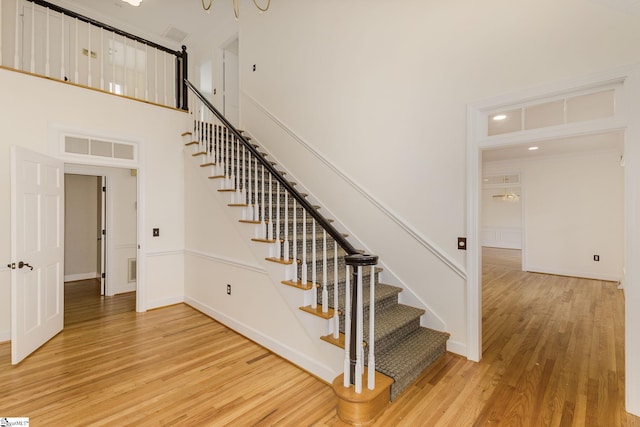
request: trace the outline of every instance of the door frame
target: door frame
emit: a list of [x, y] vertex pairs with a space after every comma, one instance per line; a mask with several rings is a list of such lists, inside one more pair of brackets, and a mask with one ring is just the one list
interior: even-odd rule
[[[522, 144], [565, 136], [585, 135], [610, 131], [625, 130], [625, 252], [624, 259], [625, 325], [640, 325], [640, 310], [632, 303], [640, 300], [640, 269], [633, 264], [640, 254], [640, 222], [635, 219], [640, 211], [640, 144], [633, 141], [640, 141], [640, 65], [633, 65], [593, 75], [556, 82], [469, 104], [467, 108], [467, 235], [469, 242], [467, 246], [467, 301], [468, 359], [478, 361], [482, 358], [482, 259], [480, 241], [480, 202], [482, 175], [482, 150]], [[623, 83], [616, 108], [622, 111], [613, 118], [564, 126], [562, 130], [548, 128], [522, 132], [518, 135], [487, 138], [487, 119], [489, 112], [516, 104], [567, 94], [612, 83]], [[640, 336], [634, 328], [627, 327], [625, 331], [626, 377], [626, 410], [640, 416]]]
[[[104, 197], [106, 208], [103, 205], [105, 220], [106, 234], [102, 236], [104, 242], [105, 250], [102, 257], [105, 262], [107, 268], [103, 271], [106, 275], [104, 294], [108, 296], [113, 295], [113, 293], [109, 278], [113, 276], [115, 270], [113, 264], [108, 259], [112, 259], [115, 249], [113, 245], [114, 240], [112, 227], [115, 207], [111, 195], [110, 186], [113, 180], [109, 178], [108, 169], [132, 170], [130, 167], [108, 166], [101, 166], [85, 164], [65, 163], [64, 172], [72, 174], [103, 177], [106, 182], [106, 193]], [[140, 209], [136, 209], [137, 239], [138, 250], [136, 252], [137, 265], [139, 266], [140, 249]], [[136, 311], [145, 311], [137, 309], [140, 305], [139, 297], [140, 284], [138, 275], [136, 282]], [[139, 185], [139, 175], [137, 175], [136, 183], [137, 187], [137, 205], [141, 206], [138, 199], [140, 194]]]

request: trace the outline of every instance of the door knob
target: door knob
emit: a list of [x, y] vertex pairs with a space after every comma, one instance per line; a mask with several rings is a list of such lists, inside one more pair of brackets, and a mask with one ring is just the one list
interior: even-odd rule
[[22, 269], [24, 267], [29, 267], [31, 271], [34, 268], [27, 263], [22, 262], [24, 261], [19, 261], [18, 266], [18, 268]]

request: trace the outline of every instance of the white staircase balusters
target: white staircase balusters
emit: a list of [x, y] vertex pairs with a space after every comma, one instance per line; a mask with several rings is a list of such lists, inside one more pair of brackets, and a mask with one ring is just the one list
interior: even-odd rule
[[162, 59], [163, 57], [163, 74], [164, 90], [163, 88], [164, 96], [164, 105], [167, 105], [168, 101], [167, 94], [168, 93], [167, 88], [167, 79], [166, 58], [166, 53], [163, 52]]
[[290, 252], [289, 231], [289, 226], [288, 211], [289, 213], [288, 204], [288, 199], [289, 195], [288, 191], [284, 191], [284, 206], [285, 212], [284, 233], [283, 256], [285, 262], [289, 261], [290, 257]]
[[101, 90], [105, 90], [104, 65], [104, 29], [100, 27], [100, 83], [100, 88]]
[[92, 87], [92, 69], [91, 65], [92, 47], [92, 28], [91, 24], [87, 23], [87, 60], [87, 86]]
[[[4, 65], [3, 64], [2, 44], [2, 29], [0, 26], [0, 66]], [[0, 4], [0, 23], [2, 23], [2, 8]]]
[[[246, 148], [243, 144], [242, 149], [242, 160], [241, 165], [242, 171], [242, 175], [240, 197], [239, 203], [249, 205], [249, 201], [246, 197], [250, 197], [250, 193], [247, 193], [247, 167], [246, 163], [247, 157], [246, 152]], [[243, 219], [247, 219], [246, 211], [245, 209], [245, 214]]]
[[[45, 76], [50, 78], [50, 45], [51, 41], [50, 32], [51, 32], [50, 25], [50, 10], [47, 6], [46, 11], [46, 23], [45, 28], [46, 26], [45, 45]], [[0, 62], [1, 60], [1, 51], [0, 53]], [[1, 16], [0, 21], [1, 23]]]
[[22, 68], [21, 67], [19, 53], [20, 28], [19, 21], [20, 17], [19, 6], [19, 0], [15, 0], [15, 16], [14, 39], [14, 61], [13, 68], [18, 69]]
[[362, 273], [363, 271], [362, 266], [357, 266], [357, 296], [356, 305], [357, 309], [356, 320], [356, 353], [355, 392], [359, 394], [362, 392], [362, 382], [364, 362], [362, 343], [363, 343], [363, 301], [362, 290], [363, 286]]
[[261, 176], [262, 180], [261, 185], [261, 221], [260, 226], [261, 224], [260, 231], [261, 235], [259, 237], [265, 240], [266, 236], [266, 232], [265, 213], [265, 182], [264, 165], [261, 165]]
[[327, 264], [328, 260], [327, 255], [327, 234], [325, 229], [323, 229], [323, 253], [322, 260], [323, 266], [322, 271], [323, 275], [322, 288], [322, 296], [321, 300], [322, 306], [322, 312], [327, 314], [328, 310], [328, 301], [327, 278]]
[[316, 286], [317, 282], [317, 263], [316, 256], [317, 258], [316, 251], [316, 223], [315, 218], [312, 218], [312, 226], [313, 224], [312, 233], [312, 280], [311, 278], [313, 293], [312, 291], [313, 299], [312, 308], [317, 309], [317, 290]]
[[302, 255], [301, 272], [301, 284], [306, 285], [308, 281], [307, 264], [307, 226], [306, 209], [303, 208], [302, 211], [302, 247], [301, 251]]
[[241, 203], [240, 193], [241, 187], [241, 168], [240, 163], [241, 159], [240, 152], [240, 140], [234, 135], [233, 139], [234, 141], [236, 153], [235, 174], [235, 180], [232, 184], [235, 191], [232, 197], [232, 203]]
[[273, 181], [270, 171], [268, 174], [269, 187], [268, 185], [268, 213], [267, 224], [268, 228], [267, 239], [272, 241], [274, 238], [273, 234], [274, 230], [273, 217], [274, 217], [273, 212]]
[[345, 270], [346, 274], [345, 285], [345, 322], [344, 326], [345, 336], [345, 354], [343, 366], [343, 387], [350, 387], [351, 383], [350, 372], [351, 374], [350, 359], [351, 331], [351, 325], [352, 321], [351, 316], [351, 300], [350, 277], [350, 266], [346, 264]]
[[249, 154], [248, 158], [248, 162], [245, 167], [248, 171], [246, 202], [247, 206], [246, 209], [246, 213], [245, 220], [254, 220], [253, 206], [253, 202], [252, 198], [253, 194], [253, 187], [252, 170], [251, 166], [252, 162], [251, 157]]
[[375, 266], [370, 266], [370, 292], [369, 299], [370, 297], [369, 312], [369, 335], [368, 348], [369, 352], [368, 355], [368, 377], [367, 386], [369, 390], [375, 390], [375, 314]]
[[259, 221], [259, 216], [261, 203], [259, 203], [259, 187], [258, 166], [258, 162], [257, 158], [254, 158], [254, 180], [255, 178], [254, 187], [254, 206], [253, 210], [254, 216], [253, 221]]
[[35, 9], [35, 5], [36, 4], [32, 3], [31, 14], [31, 45], [30, 72], [35, 74], [35, 13], [36, 15]]
[[148, 101], [149, 99], [149, 91], [148, 76], [150, 75], [149, 68], [149, 64], [148, 45], [145, 44], [144, 59], [145, 59], [144, 64], [145, 64], [144, 83], [144, 99]]
[[156, 104], [159, 102], [158, 99], [158, 49], [154, 49], [153, 52], [153, 99]]
[[229, 140], [228, 144], [229, 144], [230, 159], [229, 162], [229, 172], [228, 179], [226, 183], [224, 188], [229, 189], [234, 189], [235, 183], [235, 164], [234, 166], [235, 158], [235, 147], [236, 137], [229, 130], [227, 133]]
[[292, 281], [297, 283], [298, 278], [297, 271], [298, 257], [297, 250], [298, 246], [297, 241], [297, 202], [295, 198], [293, 200], [293, 209], [292, 220], [293, 218], [292, 231], [293, 236], [292, 239], [292, 264], [293, 276]]
[[222, 189], [228, 188], [228, 184], [230, 181], [230, 163], [232, 166], [232, 148], [230, 139], [230, 135], [228, 132], [227, 128], [224, 128], [224, 137], [225, 145], [224, 156], [225, 160], [224, 175], [221, 186]]
[[333, 338], [337, 340], [339, 337], [339, 314], [338, 283], [338, 271], [339, 273], [338, 264], [338, 244], [336, 240], [334, 240], [334, 277], [333, 284], [334, 282], [333, 296], [334, 294], [333, 303], [334, 308], [333, 325]]
[[[276, 212], [275, 229], [276, 229], [275, 233], [274, 254], [274, 258], [281, 258], [282, 255], [281, 250], [281, 228], [280, 223], [281, 219], [280, 214], [281, 207], [280, 200], [280, 184], [279, 180], [276, 184]], [[285, 221], [286, 223], [286, 216]]]

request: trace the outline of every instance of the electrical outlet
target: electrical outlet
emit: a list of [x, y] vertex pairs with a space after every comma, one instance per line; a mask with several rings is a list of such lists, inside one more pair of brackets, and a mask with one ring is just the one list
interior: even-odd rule
[[231, 285], [229, 284], [227, 284], [227, 295], [231, 295]]
[[153, 228], [152, 233], [154, 238], [155, 237], [159, 237], [159, 228]]
[[600, 261], [600, 257], [599, 255], [595, 255], [594, 254], [593, 259], [595, 262], [599, 262]]

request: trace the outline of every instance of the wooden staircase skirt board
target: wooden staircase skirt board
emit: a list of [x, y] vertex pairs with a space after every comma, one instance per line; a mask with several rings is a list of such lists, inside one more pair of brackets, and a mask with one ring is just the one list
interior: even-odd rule
[[320, 304], [319, 303], [315, 309], [310, 306], [308, 306], [300, 307], [300, 310], [304, 311], [311, 314], [325, 319], [329, 319], [333, 318], [334, 314], [334, 310], [330, 308], [329, 307], [327, 312], [322, 312], [322, 305]]
[[[299, 280], [295, 281], [286, 280], [281, 282], [282, 284], [293, 287], [303, 290], [310, 290], [314, 287], [314, 283], [309, 281], [303, 284], [300, 278]], [[317, 288], [321, 286], [321, 285], [316, 283], [315, 286]]]
[[288, 265], [293, 264], [293, 259], [290, 258], [289, 260], [284, 260], [284, 258], [278, 258], [268, 257], [264, 260], [281, 264]]
[[390, 402], [390, 388], [394, 381], [390, 378], [378, 372], [375, 373], [375, 390], [368, 390], [368, 368], [365, 368], [365, 372], [363, 377], [362, 394], [355, 393], [355, 386], [344, 387], [343, 373], [334, 379], [332, 386], [338, 398], [338, 402], [337, 413], [341, 420], [350, 424], [364, 426], [372, 424], [384, 411]]

